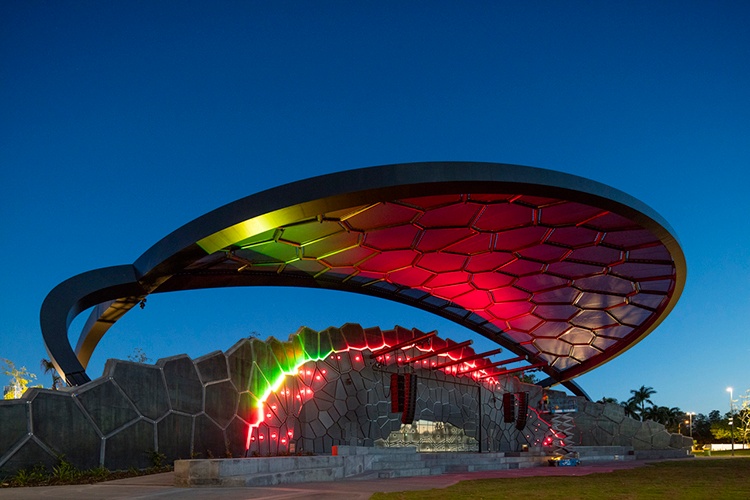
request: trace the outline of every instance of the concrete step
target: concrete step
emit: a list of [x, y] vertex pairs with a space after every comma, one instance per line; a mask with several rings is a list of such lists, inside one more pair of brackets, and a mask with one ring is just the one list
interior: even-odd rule
[[568, 448], [570, 451], [579, 453], [579, 457], [596, 456], [604, 456], [625, 455], [632, 454], [634, 448], [630, 446], [573, 446]]
[[371, 455], [373, 463], [384, 463], [388, 462], [407, 463], [419, 463], [423, 462], [423, 455], [414, 453], [412, 454], [381, 454]]
[[357, 447], [367, 450], [367, 454], [377, 455], [384, 454], [417, 454], [416, 447], [412, 446], [408, 446], [406, 447]]
[[376, 471], [371, 470], [350, 476], [346, 476], [345, 480], [350, 481], [348, 480], [357, 481], [374, 480], [379, 478], [379, 475], [384, 471]]
[[620, 461], [632, 461], [636, 460], [636, 455], [602, 455], [600, 456], [582, 456], [579, 458], [582, 464], [587, 464], [603, 462]]
[[[468, 463], [456, 462], [440, 462], [440, 465], [449, 470], [456, 472], [460, 472], [464, 471], [469, 472], [477, 470], [499, 470], [508, 469], [511, 463], [499, 461], [495, 461], [491, 462], [472, 462]], [[519, 463], [512, 463], [515, 467]]]
[[529, 461], [527, 462], [503, 462], [495, 464], [487, 464], [489, 465], [480, 464], [474, 465], [470, 467], [470, 472], [488, 471], [497, 470], [511, 470], [538, 467], [543, 463], [539, 461]]
[[432, 468], [434, 467], [422, 467], [420, 468], [390, 469], [387, 469], [378, 471], [378, 478], [384, 479], [421, 476], [436, 475], [443, 473], [443, 469], [440, 467]]
[[425, 453], [421, 455], [425, 464], [442, 465], [447, 471], [456, 472], [467, 472], [480, 471], [503, 470], [536, 467], [546, 462], [547, 456], [539, 453], [510, 453], [514, 456], [507, 456], [503, 453], [471, 454], [458, 454], [452, 453], [429, 454]]
[[465, 464], [449, 464], [445, 465], [445, 472], [448, 473], [455, 473], [470, 472], [470, 466]]
[[316, 469], [310, 468], [272, 473], [263, 473], [223, 478], [221, 482], [222, 486], [268, 486], [284, 484], [291, 484], [303, 482], [314, 482], [339, 480], [344, 478], [344, 471], [343, 467], [325, 467]]
[[423, 461], [418, 459], [414, 460], [400, 460], [393, 458], [387, 458], [389, 459], [375, 460], [372, 461], [372, 469], [376, 470], [397, 469], [405, 468], [426, 467], [428, 466]]
[[462, 472], [515, 469], [540, 466], [545, 458], [526, 453], [510, 454], [494, 453], [485, 455], [473, 453], [459, 454], [446, 453], [434, 454], [417, 454], [413, 448], [402, 451], [389, 451], [371, 454], [369, 448], [342, 448], [342, 456], [321, 456], [185, 460], [175, 461], [175, 484], [181, 486], [201, 486], [212, 485], [235, 486], [266, 486], [304, 482], [334, 481], [344, 479], [373, 479], [379, 477], [405, 477], [441, 474], [446, 471]]
[[636, 450], [633, 458], [640, 460], [659, 459], [682, 458], [690, 458], [694, 457], [690, 450], [682, 449], [673, 449], [669, 450]]

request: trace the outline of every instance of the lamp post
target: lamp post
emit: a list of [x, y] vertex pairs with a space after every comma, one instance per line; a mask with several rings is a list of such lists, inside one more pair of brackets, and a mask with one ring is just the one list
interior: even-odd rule
[[693, 412], [688, 412], [687, 414], [689, 417], [689, 435], [691, 439], [692, 437], [692, 417], [697, 413]]
[[731, 455], [734, 456], [734, 435], [733, 412], [733, 391], [732, 387], [728, 387], [727, 390], [730, 394], [730, 412], [729, 421], [731, 432]]

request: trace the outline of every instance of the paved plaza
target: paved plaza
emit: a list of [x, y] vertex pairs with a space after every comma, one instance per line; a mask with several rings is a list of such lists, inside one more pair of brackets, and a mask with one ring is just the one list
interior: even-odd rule
[[174, 499], [209, 498], [213, 500], [256, 499], [315, 499], [338, 500], [365, 500], [377, 492], [393, 492], [411, 490], [425, 490], [448, 487], [460, 481], [493, 478], [509, 478], [543, 476], [580, 476], [645, 466], [655, 461], [636, 460], [632, 461], [617, 461], [572, 467], [541, 467], [485, 472], [459, 473], [407, 478], [307, 483], [266, 487], [221, 488], [216, 487], [180, 488], [173, 486], [173, 473], [165, 473], [111, 481], [88, 485], [80, 485], [0, 489], [0, 499], [16, 499], [20, 500], [46, 498], [79, 500], [124, 498], [137, 499]]

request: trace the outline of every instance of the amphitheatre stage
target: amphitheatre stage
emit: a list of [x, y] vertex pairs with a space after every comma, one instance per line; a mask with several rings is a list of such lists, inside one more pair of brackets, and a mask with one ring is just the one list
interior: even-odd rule
[[[340, 449], [413, 449], [426, 453], [561, 454], [586, 446], [617, 446], [631, 454], [688, 455], [691, 442], [679, 435], [670, 435], [658, 424], [627, 419], [619, 406], [593, 403], [574, 379], [619, 355], [652, 332], [674, 307], [686, 282], [686, 261], [672, 229], [658, 214], [631, 196], [593, 181], [548, 170], [501, 164], [444, 162], [393, 165], [342, 172], [304, 180], [252, 195], [214, 210], [167, 235], [132, 263], [88, 271], [61, 283], [48, 294], [41, 309], [42, 334], [51, 359], [69, 387], [59, 391], [31, 389], [19, 400], [0, 402], [0, 475], [40, 462], [50, 466], [61, 453], [79, 467], [146, 467], [156, 453], [169, 460], [292, 455], [329, 455]], [[103, 376], [92, 380], [85, 368], [99, 341], [118, 320], [150, 294], [229, 286], [296, 286], [354, 292], [411, 305], [453, 321], [498, 344], [492, 351], [474, 352], [470, 340], [442, 339], [438, 333], [398, 327], [388, 330], [351, 324], [318, 332], [304, 327], [285, 340], [243, 339], [226, 352], [214, 352], [193, 360], [184, 355], [161, 359], [154, 366], [110, 359]], [[68, 327], [78, 313], [93, 308], [75, 347], [68, 342]], [[517, 377], [532, 370], [546, 374], [539, 385], [523, 384]], [[559, 384], [573, 394], [551, 389]]]

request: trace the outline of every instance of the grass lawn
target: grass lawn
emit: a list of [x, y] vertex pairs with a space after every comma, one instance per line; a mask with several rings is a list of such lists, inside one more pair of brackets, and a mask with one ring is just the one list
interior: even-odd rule
[[[731, 456], [732, 453], [730, 449], [729, 451], [712, 451], [710, 456], [725, 456], [723, 457]], [[738, 450], [740, 449], [734, 451], [734, 456], [750, 456], [750, 449]], [[704, 455], [703, 451], [694, 453], [698, 456]]]
[[583, 499], [590, 500], [613, 499], [668, 499], [673, 500], [696, 499], [728, 499], [737, 500], [750, 498], [750, 458], [695, 459], [663, 462], [634, 469], [572, 477], [536, 477], [464, 481], [447, 488], [434, 490], [375, 494], [371, 498], [375, 500], [469, 499], [473, 500], [492, 499], [554, 500]]

